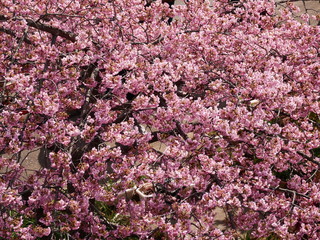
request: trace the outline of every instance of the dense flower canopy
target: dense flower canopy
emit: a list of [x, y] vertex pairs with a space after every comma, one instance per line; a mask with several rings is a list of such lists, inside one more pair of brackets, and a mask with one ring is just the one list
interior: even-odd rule
[[[160, 1], [128, 0], [37, 0], [1, 0], [0, 5], [0, 152], [0, 239], [230, 239], [247, 230], [255, 237], [275, 236], [284, 239], [320, 239], [320, 135], [320, 27], [298, 22], [291, 17], [296, 8], [290, 4], [276, 15], [274, 2], [267, 0], [245, 0], [235, 3], [225, 0], [208, 1], [190, 0], [183, 5], [170, 6]], [[22, 151], [39, 149], [45, 163], [40, 170], [25, 174], [27, 167], [23, 165]], [[227, 229], [218, 228], [214, 222], [217, 208], [225, 210]]]

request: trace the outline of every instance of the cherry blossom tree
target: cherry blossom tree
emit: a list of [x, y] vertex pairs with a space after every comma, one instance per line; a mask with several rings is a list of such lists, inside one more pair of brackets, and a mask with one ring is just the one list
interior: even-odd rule
[[[233, 239], [246, 232], [255, 238], [272, 237], [276, 239], [320, 239], [320, 135], [320, 27], [307, 24], [309, 15], [303, 14], [304, 23], [294, 20], [293, 13], [298, 10], [290, 3], [276, 15], [274, 0], [215, 1], [185, 0], [185, 5], [172, 5], [171, 1], [119, 0], [55, 0], [22, 1], [0, 0], [0, 148], [0, 239]], [[23, 165], [22, 151], [39, 149], [43, 168], [26, 174], [28, 166]], [[227, 228], [218, 228], [215, 223], [215, 215], [218, 208], [226, 213]]]

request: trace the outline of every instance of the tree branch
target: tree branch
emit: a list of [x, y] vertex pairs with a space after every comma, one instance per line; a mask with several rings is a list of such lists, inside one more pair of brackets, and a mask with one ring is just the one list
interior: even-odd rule
[[34, 21], [30, 19], [26, 19], [27, 23], [27, 25], [35, 28], [39, 30], [47, 32], [52, 34], [53, 35], [62, 37], [73, 42], [77, 41], [76, 40], [76, 35], [73, 33], [62, 30], [58, 28], [52, 27], [52, 26], [37, 22]]
[[[27, 23], [28, 26], [35, 28], [39, 30], [44, 31], [50, 33], [55, 36], [59, 36], [71, 41], [74, 42], [76, 41], [76, 36], [74, 33], [62, 30], [58, 28], [35, 21], [31, 19], [25, 19]], [[0, 15], [0, 21], [5, 21], [11, 19], [3, 15]], [[16, 19], [18, 18], [13, 18]], [[20, 20], [22, 20], [21, 18]]]
[[279, 191], [292, 193], [292, 194], [307, 198], [308, 199], [309, 199], [311, 198], [307, 195], [300, 193], [299, 193], [294, 190], [285, 188], [284, 188], [279, 187], [275, 188], [275, 190], [279, 190]]
[[[11, 30], [0, 27], [0, 32], [3, 32], [13, 37], [18, 39], [19, 41], [21, 38], [19, 37], [17, 37], [15, 33]], [[28, 44], [32, 44], [32, 42], [27, 38], [23, 38], [22, 36], [22, 39], [24, 42]]]
[[310, 157], [301, 152], [298, 151], [297, 153], [304, 158], [313, 163], [317, 165], [318, 165], [319, 168], [320, 166], [320, 162], [314, 160], [314, 157]]

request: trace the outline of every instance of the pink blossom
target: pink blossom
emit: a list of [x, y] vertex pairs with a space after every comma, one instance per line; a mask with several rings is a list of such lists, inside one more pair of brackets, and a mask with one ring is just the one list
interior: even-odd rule
[[[277, 11], [277, 1], [184, 1], [184, 5], [171, 5], [169, 0], [147, 1], [134, 0], [100, 1], [10, 1], [2, 1], [0, 36], [0, 205], [4, 206], [0, 220], [0, 238], [7, 239], [14, 238], [21, 239], [51, 238], [55, 237], [81, 239], [234, 239], [242, 231], [250, 231], [251, 237], [266, 238], [272, 236], [285, 239], [319, 239], [319, 129], [320, 104], [319, 99], [319, 26], [309, 26], [309, 15], [303, 14], [298, 22], [295, 18], [297, 7], [291, 2]], [[217, 210], [224, 213], [227, 229], [219, 229]]]

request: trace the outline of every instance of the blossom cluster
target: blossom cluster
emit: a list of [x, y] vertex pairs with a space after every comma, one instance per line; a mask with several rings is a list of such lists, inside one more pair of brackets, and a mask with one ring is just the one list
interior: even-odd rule
[[[248, 231], [255, 238], [275, 236], [281, 239], [320, 239], [320, 27], [294, 20], [291, 4], [277, 15], [274, 0], [211, 1], [189, 0], [183, 5], [172, 5], [166, 1], [124, 0], [2, 1], [0, 6], [0, 239], [233, 239], [242, 232]], [[40, 149], [39, 160], [47, 162], [40, 170], [28, 171], [21, 152]], [[215, 222], [217, 209], [224, 209], [226, 228], [219, 228]]]

